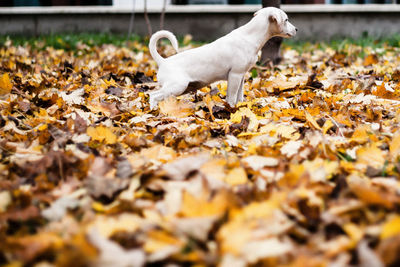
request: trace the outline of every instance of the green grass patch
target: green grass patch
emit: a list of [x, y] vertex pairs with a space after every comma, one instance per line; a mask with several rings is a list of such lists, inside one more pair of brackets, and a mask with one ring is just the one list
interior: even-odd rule
[[[136, 35], [127, 36], [127, 35], [107, 33], [79, 33], [77, 34], [63, 34], [45, 35], [37, 37], [30, 37], [18, 35], [12, 36], [0, 36], [0, 48], [10, 42], [15, 46], [23, 45], [24, 46], [29, 45], [34, 48], [40, 49], [49, 46], [59, 49], [70, 50], [75, 50], [79, 48], [78, 44], [85, 44], [89, 46], [100, 46], [104, 44], [112, 44], [120, 47], [123, 46], [130, 46], [128, 43], [138, 41], [147, 44], [149, 38]], [[350, 45], [356, 45], [363, 48], [370, 47], [374, 49], [379, 48], [396, 47], [400, 47], [400, 34], [385, 38], [375, 38], [365, 34], [360, 38], [336, 38], [329, 41], [301, 41], [294, 39], [285, 39], [283, 46], [292, 48], [300, 52], [307, 51], [311, 51], [317, 49], [323, 50], [329, 48], [339, 51], [344, 51]], [[198, 46], [205, 42], [191, 41], [191, 44]], [[183, 38], [178, 38], [179, 45], [183, 46], [184, 40]], [[168, 43], [167, 39], [163, 43]]]

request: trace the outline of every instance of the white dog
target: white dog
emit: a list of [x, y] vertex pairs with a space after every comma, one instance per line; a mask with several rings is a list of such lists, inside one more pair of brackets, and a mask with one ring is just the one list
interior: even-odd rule
[[270, 38], [275, 36], [288, 37], [295, 37], [297, 29], [292, 24], [288, 22], [288, 17], [282, 10], [272, 7], [268, 7], [257, 11], [251, 21], [237, 29], [213, 42], [200, 47], [182, 52], [167, 58], [161, 57], [157, 51], [157, 41], [162, 38], [166, 38], [170, 40], [175, 50], [178, 51], [178, 43], [176, 37], [169, 31], [159, 31], [152, 35], [149, 44], [150, 53], [160, 68], [156, 77], [162, 87], [158, 90], [150, 92], [150, 106], [152, 109], [156, 107], [158, 102], [172, 95], [177, 96], [190, 91], [199, 89], [216, 81], [223, 80], [227, 80], [228, 84], [226, 100], [231, 107], [235, 106], [238, 102], [243, 101], [243, 91], [244, 75], [256, 62], [258, 58], [258, 52]]

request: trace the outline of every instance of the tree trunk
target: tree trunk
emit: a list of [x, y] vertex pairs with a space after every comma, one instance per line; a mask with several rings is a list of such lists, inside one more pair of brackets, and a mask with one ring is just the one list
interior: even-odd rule
[[[274, 37], [267, 41], [267, 42], [262, 49], [261, 63], [264, 65], [269, 62], [271, 62], [274, 64], [278, 64], [282, 59], [280, 55], [280, 48], [282, 41], [282, 37]], [[279, 8], [280, 6], [280, 0], [262, 0], [262, 6], [265, 7], [275, 7]]]

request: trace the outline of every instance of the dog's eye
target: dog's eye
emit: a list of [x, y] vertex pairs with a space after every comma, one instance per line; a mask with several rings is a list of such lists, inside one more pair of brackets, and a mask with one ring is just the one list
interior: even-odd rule
[[286, 19], [285, 22], [288, 22], [288, 19]]

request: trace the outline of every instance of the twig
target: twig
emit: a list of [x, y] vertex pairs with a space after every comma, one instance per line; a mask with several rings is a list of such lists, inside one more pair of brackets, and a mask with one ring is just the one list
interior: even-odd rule
[[335, 125], [337, 127], [340, 134], [342, 138], [345, 138], [342, 131], [340, 126], [339, 125], [334, 119], [334, 118], [327, 114], [324, 116], [327, 116]]
[[135, 14], [135, 5], [136, 3], [135, 2], [137, 1], [133, 0], [133, 5], [132, 12], [130, 20], [128, 34], [127, 38], [128, 40], [131, 35], [133, 31], [134, 22]]
[[151, 36], [152, 34], [152, 28], [150, 22], [150, 21], [147, 10], [147, 0], [144, 0], [144, 15], [147, 26], [148, 31], [148, 35]]
[[164, 28], [165, 10], [166, 11], [167, 0], [164, 0], [162, 11], [160, 17], [160, 30], [163, 30]]

